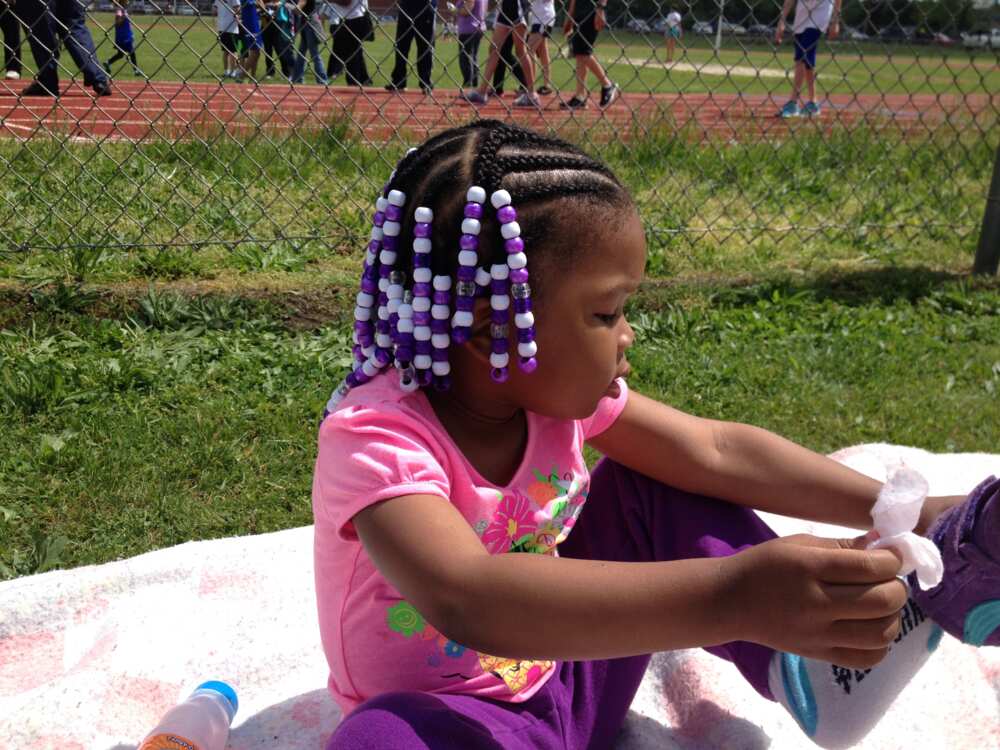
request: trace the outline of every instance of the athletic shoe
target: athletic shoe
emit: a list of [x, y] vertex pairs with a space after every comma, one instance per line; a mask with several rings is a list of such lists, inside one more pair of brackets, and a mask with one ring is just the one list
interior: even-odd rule
[[392, 93], [401, 92], [406, 90], [406, 85], [398, 85], [391, 83], [384, 85], [385, 90]]
[[817, 102], [811, 101], [806, 103], [802, 113], [806, 116], [819, 116], [821, 113], [821, 106]]
[[92, 88], [97, 96], [100, 97], [110, 96], [112, 92], [110, 82], [109, 80], [105, 79], [94, 83]]
[[910, 578], [912, 598], [927, 616], [949, 633], [966, 643], [978, 646], [1000, 646], [1000, 479], [992, 476], [975, 488], [963, 503], [943, 513], [935, 522], [927, 535], [941, 551], [945, 574], [939, 585], [926, 591], [919, 588], [913, 573]]
[[569, 101], [560, 103], [560, 107], [564, 109], [580, 109], [588, 107], [588, 102], [586, 98], [580, 98], [574, 95]]
[[10, 70], [6, 72], [5, 77], [6, 80], [19, 80], [21, 78], [19, 71]]
[[527, 92], [524, 92], [515, 99], [513, 103], [513, 107], [524, 108], [538, 108], [542, 105], [536, 94], [535, 96]]
[[144, 78], [146, 77], [144, 73], [141, 69], [137, 68], [133, 68], [133, 74], [137, 77]]
[[620, 95], [620, 90], [617, 84], [612, 82], [609, 86], [601, 87], [600, 108], [604, 109], [612, 104]]
[[22, 97], [44, 96], [45, 97], [57, 97], [59, 94], [59, 88], [58, 83], [52, 86], [47, 86], [36, 80], [27, 86], [21, 93]]
[[544, 85], [537, 89], [536, 93], [541, 96], [547, 96], [553, 94], [553, 90], [549, 85]]
[[797, 102], [790, 100], [782, 107], [778, 114], [779, 117], [783, 119], [795, 118], [800, 116], [801, 112]]
[[477, 90], [476, 91], [464, 92], [460, 95], [460, 98], [468, 103], [475, 105], [485, 105], [488, 101], [488, 97]]
[[421, 86], [421, 92], [426, 96], [432, 96], [433, 94], [433, 87], [431, 87]]

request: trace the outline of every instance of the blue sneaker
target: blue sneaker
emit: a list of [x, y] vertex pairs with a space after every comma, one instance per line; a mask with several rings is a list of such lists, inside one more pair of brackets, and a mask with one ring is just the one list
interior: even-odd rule
[[803, 111], [803, 115], [810, 117], [819, 116], [821, 113], [821, 107], [818, 102], [811, 101], [805, 104]]
[[799, 117], [801, 114], [797, 101], [788, 101], [781, 109], [778, 114], [778, 116], [784, 119]]

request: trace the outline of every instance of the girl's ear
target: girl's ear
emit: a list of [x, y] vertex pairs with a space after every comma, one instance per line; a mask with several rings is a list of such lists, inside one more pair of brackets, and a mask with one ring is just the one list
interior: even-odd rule
[[474, 318], [467, 350], [473, 353], [476, 358], [482, 360], [489, 366], [492, 342], [491, 333], [491, 309], [489, 297], [475, 299], [473, 314]]

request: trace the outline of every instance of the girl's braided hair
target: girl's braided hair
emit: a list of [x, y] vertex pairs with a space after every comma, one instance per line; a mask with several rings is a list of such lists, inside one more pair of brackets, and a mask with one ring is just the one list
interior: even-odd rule
[[[334, 392], [327, 406], [328, 414], [353, 386], [361, 385], [393, 363], [400, 372], [400, 386], [407, 391], [432, 382], [440, 389], [449, 388], [448, 336], [458, 344], [468, 338], [473, 289], [479, 284], [478, 297], [493, 291], [491, 375], [499, 382], [507, 378], [510, 297], [513, 293], [521, 369], [528, 373], [535, 369], [534, 325], [525, 263], [530, 259], [535, 294], [557, 261], [572, 262], [596, 225], [633, 204], [627, 190], [607, 167], [568, 142], [498, 121], [484, 120], [440, 133], [405, 155], [380, 194], [355, 313], [354, 354], [357, 366]], [[580, 202], [587, 204], [589, 215], [577, 214], [559, 222], [560, 211], [578, 211]], [[482, 203], [488, 195], [498, 210], [490, 213]], [[454, 278], [457, 295], [454, 301], [449, 293]], [[455, 318], [448, 329], [447, 319], [452, 312]]]

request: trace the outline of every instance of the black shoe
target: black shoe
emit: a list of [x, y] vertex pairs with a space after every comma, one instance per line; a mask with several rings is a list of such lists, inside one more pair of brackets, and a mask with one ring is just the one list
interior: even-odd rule
[[112, 92], [110, 82], [110, 81], [106, 79], [104, 80], [98, 81], [93, 84], [93, 90], [98, 97], [110, 96]]
[[541, 86], [543, 87], [538, 88], [536, 92], [538, 95], [545, 96], [553, 94], [553, 89], [546, 85]]
[[401, 92], [406, 90], [406, 85], [398, 85], [394, 83], [389, 83], [384, 86], [384, 89], [389, 92]]
[[618, 98], [620, 91], [618, 85], [612, 82], [610, 85], [601, 89], [600, 108], [605, 108], [614, 102]]
[[564, 109], [581, 109], [587, 107], [588, 103], [586, 98], [582, 99], [574, 95], [569, 101], [560, 103], [560, 107]]
[[433, 87], [430, 87], [420, 86], [422, 93], [426, 96], [431, 96], [433, 93]]
[[50, 86], [47, 86], [36, 80], [31, 83], [21, 92], [21, 96], [34, 96], [55, 97], [59, 96], [59, 87], [58, 83]]

